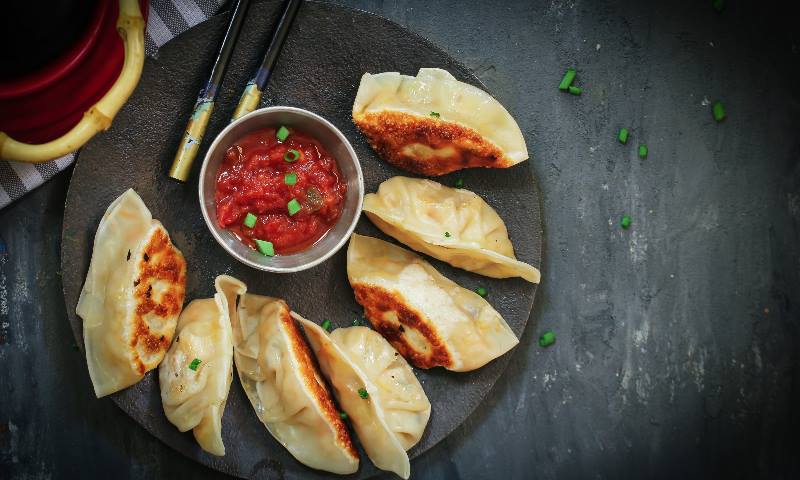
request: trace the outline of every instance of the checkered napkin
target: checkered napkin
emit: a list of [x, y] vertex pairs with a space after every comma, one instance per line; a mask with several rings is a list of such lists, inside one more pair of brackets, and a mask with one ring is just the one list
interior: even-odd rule
[[[227, 0], [150, 0], [149, 14], [145, 38], [145, 50], [147, 55], [153, 56], [161, 46], [182, 32], [206, 20], [216, 13]], [[35, 164], [12, 162], [0, 160], [0, 209], [34, 189], [73, 163], [77, 153], [72, 153], [47, 163]]]

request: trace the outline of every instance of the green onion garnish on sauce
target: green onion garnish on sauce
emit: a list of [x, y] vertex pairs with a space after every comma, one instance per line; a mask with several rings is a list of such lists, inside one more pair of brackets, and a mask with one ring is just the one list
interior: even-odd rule
[[267, 256], [274, 256], [274, 247], [272, 243], [267, 241], [256, 239], [255, 241], [258, 250], [262, 255]]
[[370, 396], [369, 395], [366, 389], [362, 387], [358, 389], [358, 394], [362, 399], [366, 399]]
[[294, 198], [288, 202], [287, 207], [289, 215], [292, 216], [299, 212], [302, 208], [301, 204], [295, 199]]
[[627, 143], [629, 133], [627, 129], [625, 128], [621, 128], [618, 134], [618, 141], [623, 144]]
[[197, 358], [194, 358], [191, 362], [189, 366], [189, 369], [195, 371], [197, 371], [197, 369], [201, 362], [201, 360]]
[[628, 215], [624, 215], [621, 219], [620, 222], [620, 226], [624, 229], [629, 229], [632, 223], [632, 218]]
[[243, 224], [248, 228], [252, 229], [255, 225], [257, 221], [257, 216], [251, 213], [248, 213], [245, 218]]
[[283, 142], [284, 141], [288, 138], [290, 132], [289, 131], [285, 126], [281, 126], [276, 133], [276, 137], [279, 141]]
[[301, 155], [299, 151], [292, 149], [290, 149], [285, 153], [284, 158], [285, 161], [290, 163], [294, 162], [299, 159]]
[[570, 94], [577, 95], [581, 95], [582, 91], [583, 90], [579, 87], [574, 86], [570, 86], [568, 87], [568, 91]]
[[447, 238], [450, 238], [451, 236], [450, 232], [446, 232], [448, 231], [444, 232], [444, 236]]
[[437, 112], [432, 111], [431, 113], [430, 111], [430, 116], [437, 118], [440, 118], [440, 114]]
[[648, 152], [648, 147], [644, 144], [640, 144], [638, 148], [638, 156], [643, 159], [647, 158]]
[[285, 174], [284, 179], [284, 183], [289, 186], [294, 185], [297, 183], [297, 174], [293, 172]]
[[340, 412], [339, 415], [342, 420], [346, 420], [348, 419], [348, 415], [344, 412]]
[[551, 331], [545, 331], [539, 338], [539, 345], [542, 347], [547, 347], [555, 343], [555, 334]]
[[456, 178], [455, 185], [454, 183], [455, 188], [463, 188], [464, 182], [462, 178], [458, 178], [457, 180]]
[[330, 320], [326, 319], [321, 323], [321, 327], [325, 330], [329, 332], [331, 327], [331, 323]]
[[486, 297], [488, 294], [488, 292], [486, 288], [482, 287], [479, 287], [475, 289], [475, 292], [482, 297]]
[[563, 91], [567, 91], [572, 83], [576, 75], [576, 69], [567, 69], [560, 83], [558, 88]]

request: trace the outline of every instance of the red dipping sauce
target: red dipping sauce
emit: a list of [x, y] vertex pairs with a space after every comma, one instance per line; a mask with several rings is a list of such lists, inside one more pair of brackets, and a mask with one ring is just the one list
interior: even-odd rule
[[[277, 128], [268, 128], [249, 133], [228, 148], [217, 175], [215, 197], [217, 220], [220, 226], [231, 231], [247, 245], [256, 249], [255, 239], [272, 242], [276, 254], [288, 254], [303, 250], [314, 244], [332, 228], [341, 214], [347, 189], [336, 161], [316, 139], [293, 128], [283, 142], [276, 137]], [[248, 228], [244, 223], [249, 212], [258, 218], [253, 228]], [[289, 203], [302, 207], [297, 213], [290, 215]], [[296, 155], [291, 149], [300, 154], [296, 161], [291, 162], [284, 159], [288, 151], [290, 160]]]

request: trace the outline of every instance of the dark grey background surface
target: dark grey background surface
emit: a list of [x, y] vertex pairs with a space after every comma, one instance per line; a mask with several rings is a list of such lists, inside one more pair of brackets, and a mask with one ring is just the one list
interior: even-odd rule
[[[527, 138], [544, 200], [545, 244], [542, 281], [531, 321], [504, 375], [477, 411], [452, 436], [412, 463], [415, 478], [548, 478], [737, 477], [796, 478], [800, 473], [794, 438], [800, 423], [798, 405], [797, 309], [800, 302], [800, 138], [800, 48], [795, 19], [757, 3], [730, 1], [720, 16], [705, 2], [528, 2], [402, 3], [353, 1], [346, 4], [384, 15], [428, 38], [470, 67], [515, 115]], [[83, 358], [73, 344], [61, 294], [59, 263], [61, 220], [68, 176], [62, 175], [0, 213], [0, 235], [11, 254], [0, 260], [0, 474], [3, 478], [132, 477], [204, 478], [218, 475], [172, 451], [141, 429], [109, 400], [94, 400]], [[583, 97], [566, 96], [555, 89], [565, 67], [577, 64]], [[722, 124], [714, 124], [703, 98], [723, 100], [730, 117]], [[557, 332], [557, 344], [544, 350], [535, 345], [537, 335], [548, 328]], [[617, 144], [613, 138], [621, 125], [633, 129], [628, 147]], [[616, 225], [622, 213], [633, 215], [633, 228], [624, 232]], [[651, 148], [644, 162], [635, 157], [635, 144], [641, 140]]]

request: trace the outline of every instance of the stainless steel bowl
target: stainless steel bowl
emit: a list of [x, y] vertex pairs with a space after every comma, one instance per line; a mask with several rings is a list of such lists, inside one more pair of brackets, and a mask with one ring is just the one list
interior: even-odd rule
[[[221, 246], [235, 258], [245, 264], [264, 271], [286, 273], [301, 271], [316, 266], [336, 253], [346, 242], [352, 234], [361, 213], [364, 191], [364, 182], [359, 160], [350, 143], [336, 127], [322, 117], [304, 109], [281, 106], [276, 106], [257, 110], [229, 124], [214, 140], [204, 158], [200, 174], [199, 189], [200, 206], [206, 223], [212, 235]], [[303, 251], [287, 255], [264, 256], [246, 246], [230, 232], [217, 224], [214, 198], [217, 173], [227, 148], [240, 138], [254, 130], [282, 126], [298, 128], [316, 138], [337, 161], [347, 187], [347, 192], [342, 213], [334, 227], [312, 246]]]

